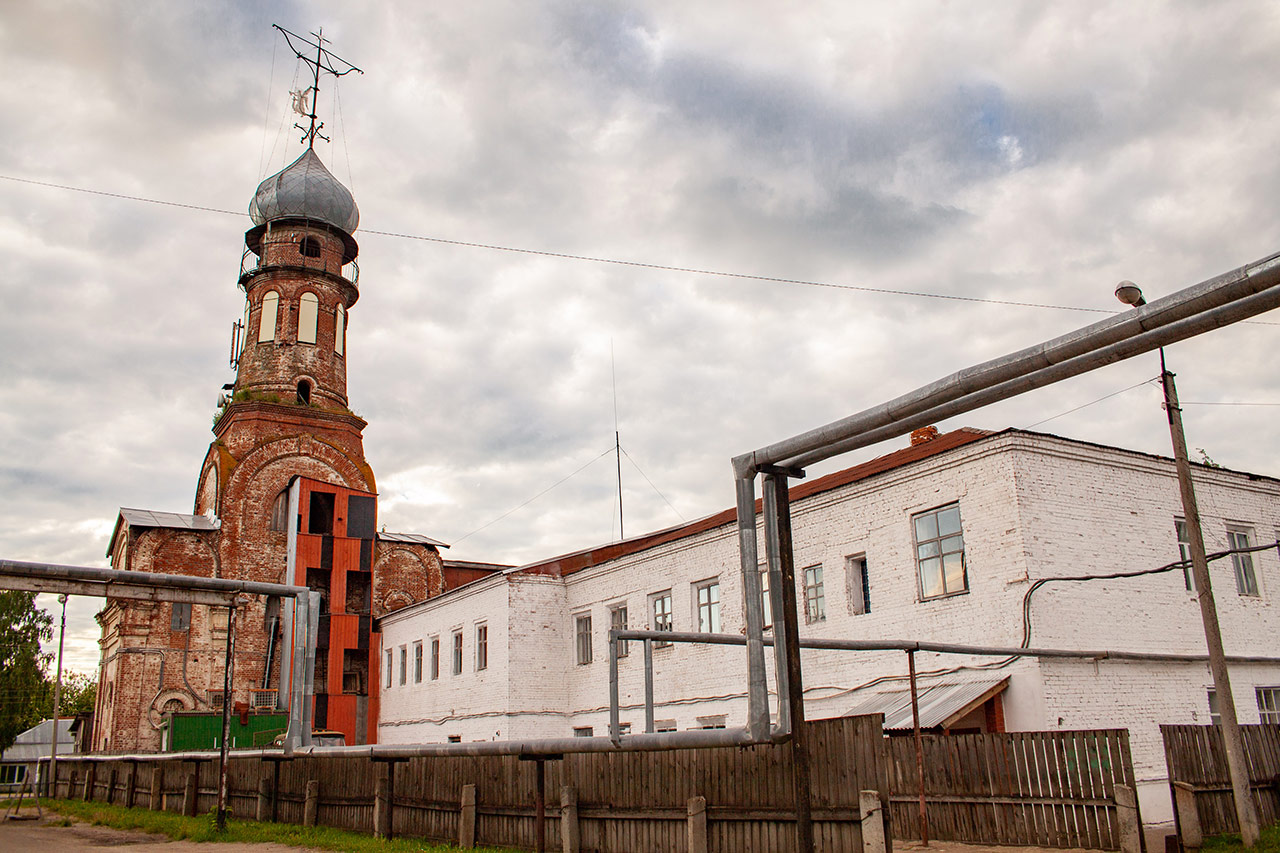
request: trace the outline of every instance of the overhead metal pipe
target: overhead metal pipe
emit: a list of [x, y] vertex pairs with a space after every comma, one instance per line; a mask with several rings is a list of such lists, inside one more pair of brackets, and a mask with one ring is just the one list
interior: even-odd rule
[[[1048, 341], [957, 372], [890, 401], [733, 459], [738, 481], [769, 465], [801, 466], [907, 432], [915, 425], [927, 424], [947, 414], [954, 415], [1045, 384], [1255, 316], [1280, 305], [1280, 252], [1154, 301], [1134, 311], [1125, 312]], [[1036, 380], [1035, 375], [1070, 362], [1070, 366]], [[974, 394], [1001, 386], [1001, 393], [977, 398]], [[955, 408], [946, 405], [967, 398], [967, 402]], [[1097, 360], [1082, 358], [1097, 353]]]
[[[897, 651], [984, 656], [1014, 656], [1048, 658], [1070, 658], [1096, 660], [1132, 660], [1174, 662], [1200, 662], [1208, 659], [1206, 654], [1183, 654], [1101, 649], [1064, 649], [975, 645], [895, 639], [873, 640], [856, 640], [801, 637], [798, 646], [807, 649], [845, 651]], [[694, 632], [661, 632], [627, 629], [611, 633], [620, 640], [640, 640], [661, 637], [664, 641], [718, 645], [745, 645], [747, 639], [738, 634], [713, 634]], [[1243, 663], [1280, 663], [1280, 655], [1266, 656], [1227, 656], [1229, 661]], [[772, 636], [763, 638], [763, 645], [772, 646], [774, 641]]]

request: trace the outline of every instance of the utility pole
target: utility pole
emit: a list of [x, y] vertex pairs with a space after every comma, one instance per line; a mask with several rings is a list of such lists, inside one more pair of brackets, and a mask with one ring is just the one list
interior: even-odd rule
[[[1235, 707], [1206, 556], [1205, 547], [1191, 473], [1174, 376], [1166, 367], [1164, 350], [1160, 347], [1161, 376], [1165, 408], [1170, 429], [1181, 499], [1189, 538], [1194, 581], [1207, 643], [1210, 670], [1213, 678], [1233, 797], [1243, 842], [1246, 847], [1256, 846], [1260, 832], [1258, 816], [1253, 802], [1242, 736]], [[1122, 281], [1116, 290], [1117, 299], [1136, 308], [1146, 304], [1140, 289], [1130, 281]]]

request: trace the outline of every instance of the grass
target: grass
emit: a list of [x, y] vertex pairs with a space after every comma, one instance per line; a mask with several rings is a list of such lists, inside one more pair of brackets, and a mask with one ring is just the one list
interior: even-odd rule
[[[233, 842], [248, 843], [271, 842], [291, 846], [357, 853], [447, 853], [459, 849], [451, 845], [434, 844], [418, 839], [399, 838], [386, 840], [355, 832], [325, 827], [305, 827], [294, 825], [229, 819], [225, 833], [218, 833], [212, 814], [190, 817], [167, 812], [71, 800], [42, 800], [45, 808], [71, 818], [98, 825], [167, 836], [171, 839], [201, 842]], [[511, 853], [500, 848], [475, 848], [490, 853]]]
[[1203, 853], [1254, 853], [1280, 853], [1280, 823], [1261, 830], [1259, 843], [1253, 848], [1245, 848], [1238, 834], [1223, 835], [1206, 838], [1201, 849]]

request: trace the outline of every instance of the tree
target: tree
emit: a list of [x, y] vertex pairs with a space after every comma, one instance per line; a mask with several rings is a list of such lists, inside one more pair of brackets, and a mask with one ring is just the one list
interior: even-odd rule
[[[79, 713], [90, 712], [94, 710], [97, 684], [93, 677], [88, 674], [70, 671], [63, 671], [58, 713], [61, 718], [73, 717]], [[46, 676], [48, 685], [47, 694], [47, 701], [41, 705], [41, 718], [52, 718], [53, 684], [51, 676]]]
[[46, 611], [35, 608], [35, 592], [0, 591], [0, 751], [8, 748], [19, 734], [40, 722], [45, 704], [51, 700], [48, 682], [43, 671], [52, 655], [41, 652], [40, 643], [52, 638], [52, 618]]

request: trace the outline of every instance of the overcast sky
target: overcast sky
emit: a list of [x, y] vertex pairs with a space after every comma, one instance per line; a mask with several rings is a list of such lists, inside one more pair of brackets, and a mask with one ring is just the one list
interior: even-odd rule
[[[350, 406], [369, 421], [364, 445], [379, 482], [381, 524], [454, 543], [452, 558], [523, 563], [617, 538], [614, 380], [627, 534], [663, 527], [732, 505], [730, 457], [886, 400], [956, 370], [1075, 329], [1122, 308], [1111, 294], [1118, 280], [1134, 279], [1153, 299], [1278, 250], [1280, 28], [1276, 3], [647, 2], [289, 3], [4, 2], [0, 17], [0, 557], [100, 566], [119, 506], [189, 512], [220, 386], [234, 378], [227, 363], [230, 328], [244, 308], [237, 280], [254, 187], [302, 152], [287, 100], [299, 69], [272, 22], [303, 33], [322, 27], [334, 51], [366, 72], [323, 82], [319, 108], [331, 139], [316, 150], [361, 206], [359, 303], [349, 313]], [[1169, 348], [1184, 401], [1280, 404], [1276, 315]], [[1275, 406], [1187, 405], [1188, 442], [1230, 468], [1280, 475]], [[1161, 454], [1170, 446], [1157, 388], [1150, 382], [1036, 427], [1044, 431]], [[1152, 354], [938, 426], [1025, 427], [1157, 376]], [[843, 285], [814, 287], [521, 254], [367, 233], [373, 231]], [[96, 667], [96, 600], [69, 606], [68, 667]], [[13, 178], [230, 211], [233, 215], [76, 192]], [[1077, 308], [1073, 310], [873, 293], [847, 286]], [[903, 439], [839, 459], [816, 474], [903, 446]], [[577, 470], [567, 482], [495, 521]]]

